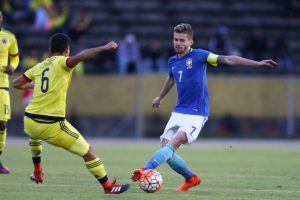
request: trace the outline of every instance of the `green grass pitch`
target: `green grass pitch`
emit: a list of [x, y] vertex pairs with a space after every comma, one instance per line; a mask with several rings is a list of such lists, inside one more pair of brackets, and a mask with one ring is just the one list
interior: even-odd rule
[[[11, 175], [0, 175], [0, 200], [7, 200], [88, 200], [111, 199], [134, 200], [184, 200], [253, 200], [300, 200], [300, 147], [276, 146], [255, 146], [248, 145], [244, 148], [240, 145], [230, 147], [226, 145], [192, 145], [179, 149], [178, 153], [186, 160], [192, 170], [202, 177], [202, 184], [185, 193], [178, 193], [174, 191], [184, 180], [165, 165], [156, 169], [163, 175], [163, 187], [156, 193], [148, 194], [139, 189], [137, 183], [133, 183], [129, 191], [120, 195], [105, 195], [93, 177], [89, 174], [80, 158], [55, 147], [44, 145], [43, 155], [42, 159], [45, 178], [44, 184], [38, 185], [29, 180], [29, 176], [32, 172], [31, 157], [26, 142], [19, 144], [8, 144], [2, 159], [11, 170]], [[142, 166], [159, 147], [159, 143], [151, 144], [142, 144], [138, 142], [124, 143], [106, 143], [93, 143], [93, 147], [104, 163], [110, 178], [118, 177], [118, 182], [130, 182], [130, 173], [136, 168]]]

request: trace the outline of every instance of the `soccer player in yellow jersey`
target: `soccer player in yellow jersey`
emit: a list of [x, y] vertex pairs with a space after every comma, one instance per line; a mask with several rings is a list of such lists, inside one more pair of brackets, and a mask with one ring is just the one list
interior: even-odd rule
[[91, 147], [77, 130], [65, 119], [66, 105], [66, 97], [72, 74], [74, 68], [80, 62], [96, 56], [100, 52], [112, 50], [117, 48], [117, 44], [112, 41], [103, 46], [87, 49], [82, 51], [76, 55], [69, 57], [70, 47], [70, 39], [64, 34], [59, 33], [52, 36], [49, 43], [50, 57], [28, 70], [22, 75], [13, 81], [13, 86], [18, 89], [33, 88], [34, 90], [32, 99], [25, 111], [24, 124], [24, 128], [30, 139], [29, 143], [32, 154], [32, 158], [34, 165], [34, 172], [31, 179], [37, 183], [43, 183], [43, 174], [41, 164], [42, 140], [55, 146], [60, 147], [83, 158], [87, 168], [91, 174], [93, 174], [102, 186], [106, 194], [119, 194], [126, 191], [131, 186], [128, 184], [116, 184], [116, 181], [109, 181], [102, 161], [95, 153]]
[[[17, 41], [14, 35], [8, 31], [3, 29], [2, 26], [3, 18], [1, 10], [0, 13], [0, 157], [4, 149], [6, 143], [7, 127], [7, 121], [11, 118], [10, 107], [9, 84], [9, 75], [11, 75], [17, 67], [19, 63], [18, 48]], [[3, 166], [0, 159], [0, 174], [8, 174], [9, 170], [7, 167]]]

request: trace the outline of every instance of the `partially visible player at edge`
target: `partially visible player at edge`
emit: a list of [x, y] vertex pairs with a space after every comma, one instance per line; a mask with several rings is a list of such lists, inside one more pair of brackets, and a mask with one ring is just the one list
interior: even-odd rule
[[[7, 129], [7, 121], [11, 119], [9, 88], [9, 75], [13, 74], [14, 71], [17, 67], [19, 63], [18, 46], [17, 41], [14, 35], [10, 32], [2, 28], [2, 24], [3, 20], [2, 12], [0, 10], [0, 157], [4, 149], [6, 143]], [[4, 166], [0, 159], [0, 174], [7, 174], [10, 172], [8, 168]]]
[[275, 67], [276, 63], [272, 60], [255, 61], [236, 56], [228, 56], [216, 55], [210, 52], [200, 49], [195, 49], [191, 48], [193, 41], [193, 33], [191, 25], [187, 24], [180, 24], [174, 27], [173, 43], [176, 55], [169, 58], [168, 64], [169, 70], [169, 74], [158, 97], [154, 98], [152, 103], [154, 108], [159, 108], [162, 100], [170, 90], [176, 81], [178, 96], [178, 101], [166, 126], [164, 132], [161, 136], [162, 148], [155, 153], [142, 169], [140, 168], [134, 171], [131, 177], [133, 181], [139, 180], [143, 171], [147, 169], [154, 169], [166, 162], [174, 171], [182, 175], [185, 180], [181, 186], [176, 189], [180, 192], [189, 190], [192, 187], [200, 184], [201, 179], [189, 169], [185, 162], [175, 151], [183, 144], [189, 144], [196, 140], [209, 115], [209, 100], [206, 82], [206, 74], [207, 62], [213, 66], [224, 65], [246, 67], [244, 66], [261, 67]]
[[93, 174], [102, 186], [106, 194], [118, 194], [127, 191], [130, 186], [129, 184], [116, 184], [115, 180], [111, 182], [108, 178], [103, 164], [101, 160], [95, 153], [91, 147], [77, 130], [65, 119], [66, 105], [66, 96], [74, 67], [80, 62], [96, 56], [98, 53], [115, 49], [117, 48], [117, 44], [112, 41], [103, 46], [87, 49], [82, 51], [76, 55], [69, 57], [70, 47], [70, 39], [64, 34], [59, 33], [52, 36], [49, 43], [50, 57], [30, 69], [13, 81], [13, 86], [18, 89], [33, 88], [34, 90], [32, 99], [26, 109], [24, 119], [24, 129], [26, 133], [30, 138], [29, 142], [34, 168], [34, 172], [31, 179], [37, 183], [43, 183], [43, 175], [41, 163], [42, 140], [55, 146], [60, 147], [83, 158], [87, 168], [91, 174]]

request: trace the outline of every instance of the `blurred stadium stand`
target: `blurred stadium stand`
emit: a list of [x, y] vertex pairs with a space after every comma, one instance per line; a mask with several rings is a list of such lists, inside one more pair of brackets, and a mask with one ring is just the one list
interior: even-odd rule
[[[286, 52], [293, 62], [292, 69], [286, 69], [279, 66], [279, 70], [236, 69], [223, 68], [217, 69], [209, 69], [210, 75], [215, 74], [234, 73], [255, 74], [263, 72], [264, 75], [277, 74], [284, 80], [288, 80], [300, 74], [300, 16], [289, 16], [288, 0], [217, 0], [213, 1], [207, 0], [152, 0], [148, 1], [134, 0], [66, 0], [70, 9], [70, 19], [77, 9], [81, 7], [92, 20], [91, 24], [79, 41], [74, 41], [72, 48], [74, 53], [83, 48], [104, 43], [111, 39], [119, 41], [128, 33], [134, 33], [143, 49], [147, 49], [151, 38], [156, 37], [160, 39], [163, 52], [166, 57], [173, 54], [172, 45], [172, 30], [175, 25], [182, 22], [190, 23], [194, 30], [194, 47], [208, 49], [208, 42], [220, 25], [226, 26], [229, 30], [230, 38], [242, 55], [247, 51], [245, 47], [247, 38], [257, 25], [264, 30], [267, 41], [268, 49], [265, 57], [277, 59], [273, 54], [276, 37], [283, 36], [287, 43]], [[288, 113], [288, 103], [282, 103], [280, 109], [286, 111], [282, 116], [251, 116], [228, 113], [217, 117], [214, 113], [204, 129], [205, 133], [201, 136], [218, 137], [288, 137], [287, 132], [289, 125], [293, 130], [293, 137], [300, 137], [300, 132], [298, 111]], [[77, 124], [84, 133], [93, 136], [110, 134], [110, 136], [141, 136], [134, 131], [142, 128], [144, 136], [156, 136], [160, 134], [168, 120], [168, 115], [153, 114], [144, 117], [143, 127], [137, 128], [138, 109], [134, 108], [125, 114], [121, 113], [125, 117], [115, 116], [108, 116], [104, 114], [92, 115], [80, 113], [69, 108], [70, 120]], [[7, 21], [4, 14], [5, 27], [15, 33], [18, 39], [22, 59], [28, 54], [30, 49], [34, 48], [38, 49], [40, 56], [48, 50], [48, 38], [55, 32], [62, 31], [69, 33], [69, 21], [62, 27], [47, 31], [33, 29], [33, 23], [31, 15], [11, 22]], [[95, 70], [106, 56], [110, 57], [115, 55], [106, 55], [100, 59], [94, 59], [85, 63], [86, 74], [97, 73], [107, 73], [100, 70]], [[21, 111], [14, 111], [14, 122], [9, 124], [16, 134], [22, 131], [22, 120]], [[136, 102], [140, 101], [138, 96], [148, 91], [141, 91], [137, 88], [138, 92], [131, 94]], [[291, 101], [298, 105], [292, 95], [283, 94], [286, 102]], [[19, 10], [25, 1], [11, 0]], [[160, 86], [151, 90], [154, 96], [158, 93]], [[214, 96], [214, 89], [210, 89], [210, 96]], [[112, 96], [112, 98], [122, 100], [123, 97]], [[222, 100], [216, 98], [222, 108]], [[13, 105], [21, 102], [13, 99]], [[288, 91], [288, 85], [284, 84], [283, 88]], [[286, 122], [291, 114], [290, 125]], [[62, 1], [53, 1], [56, 6]], [[110, 70], [109, 73], [117, 73], [117, 70]], [[117, 88], [121, 91], [126, 91], [127, 88]], [[75, 96], [68, 101], [77, 101]], [[148, 104], [152, 97], [147, 97]], [[237, 101], [243, 101], [244, 96]], [[276, 109], [275, 105], [269, 109]], [[115, 59], [112, 65], [116, 65]], [[172, 110], [168, 107], [168, 113]], [[295, 98], [299, 99], [298, 93]], [[245, 107], [250, 106], [245, 103]], [[299, 89], [295, 86], [294, 90]], [[266, 98], [262, 95], [261, 99]], [[276, 96], [273, 100], [277, 100]]]
[[[292, 60], [298, 64], [300, 60], [300, 18], [291, 18], [286, 16], [288, 0], [253, 0], [249, 1], [233, 0], [217, 0], [213, 1], [205, 0], [187, 0], [183, 1], [163, 0], [139, 1], [141, 0], [91, 0], [79, 1], [72, 0], [68, 1], [70, 9], [70, 17], [78, 7], [84, 10], [92, 19], [92, 24], [83, 37], [82, 43], [78, 44], [75, 42], [74, 46], [86, 47], [106, 42], [109, 39], [119, 40], [128, 33], [134, 33], [137, 37], [142, 47], [146, 48], [151, 37], [156, 36], [161, 39], [163, 49], [172, 55], [172, 29], [175, 24], [182, 22], [187, 22], [193, 25], [195, 36], [195, 47], [200, 47], [207, 49], [209, 39], [214, 33], [216, 28], [220, 25], [224, 25], [228, 27], [230, 31], [230, 35], [234, 43], [240, 50], [244, 49], [245, 41], [247, 37], [252, 31], [255, 26], [260, 26], [265, 30], [268, 43], [271, 49], [276, 36], [282, 35], [287, 41]], [[19, 37], [21, 53], [26, 54], [26, 49], [35, 47], [43, 51], [47, 50], [48, 39], [53, 31], [36, 31], [32, 29], [32, 22], [24, 19], [19, 19], [13, 24], [5, 24]], [[294, 65], [293, 72], [300, 72], [300, 66]], [[23, 1], [13, 0], [13, 2], [21, 7]], [[53, 2], [58, 4], [59, 0]], [[61, 31], [59, 28], [54, 31]], [[268, 56], [272, 56], [271, 52]]]

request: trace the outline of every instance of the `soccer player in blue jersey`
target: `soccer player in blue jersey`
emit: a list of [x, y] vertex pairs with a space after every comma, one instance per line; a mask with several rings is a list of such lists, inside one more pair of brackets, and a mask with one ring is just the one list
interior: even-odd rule
[[187, 24], [180, 24], [174, 27], [173, 43], [176, 55], [169, 58], [168, 64], [169, 68], [169, 74], [158, 97], [154, 98], [152, 103], [154, 108], [159, 108], [162, 100], [167, 94], [176, 82], [178, 97], [178, 101], [166, 126], [164, 132], [161, 136], [162, 148], [153, 155], [143, 168], [136, 169], [130, 178], [134, 181], [139, 180], [144, 170], [150, 169], [154, 169], [162, 164], [166, 162], [174, 171], [182, 175], [185, 180], [182, 185], [177, 188], [178, 192], [188, 191], [190, 188], [200, 184], [201, 179], [189, 169], [185, 161], [175, 152], [182, 144], [190, 144], [195, 141], [208, 118], [209, 114], [209, 99], [206, 81], [206, 74], [207, 62], [213, 66], [225, 65], [232, 66], [237, 66], [268, 67], [272, 68], [276, 66], [276, 62], [269, 60], [255, 61], [236, 56], [227, 56], [217, 55], [202, 49], [195, 49], [191, 48], [193, 41], [193, 33], [191, 25]]

